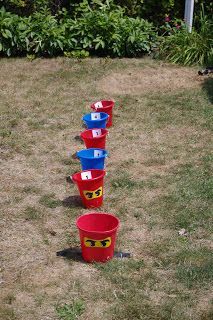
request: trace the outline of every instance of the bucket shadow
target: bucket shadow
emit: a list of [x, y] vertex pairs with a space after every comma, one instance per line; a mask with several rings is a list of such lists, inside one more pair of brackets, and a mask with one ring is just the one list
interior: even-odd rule
[[[83, 260], [81, 252], [82, 254], [82, 252], [80, 248], [78, 247], [72, 247], [70, 248], [69, 248], [56, 252], [56, 256], [64, 257], [65, 258], [69, 260], [78, 261], [78, 262], [87, 263]], [[114, 258], [130, 258], [132, 254], [119, 251], [115, 251], [114, 254]]]
[[63, 200], [62, 199], [62, 204], [64, 207], [73, 208], [80, 208], [78, 207], [82, 208], [82, 201], [80, 196], [70, 196], [68, 197]]
[[76, 135], [74, 138], [74, 139], [82, 144], [84, 144], [84, 141], [82, 139], [79, 135]]
[[73, 247], [69, 248], [56, 252], [56, 256], [64, 257], [65, 258], [71, 260], [80, 262], [85, 263], [82, 257], [81, 253], [81, 249], [77, 247], [75, 247], [71, 248]]

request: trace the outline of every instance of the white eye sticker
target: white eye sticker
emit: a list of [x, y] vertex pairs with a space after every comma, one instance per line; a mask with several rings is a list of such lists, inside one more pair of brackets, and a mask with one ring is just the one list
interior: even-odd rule
[[92, 130], [92, 134], [93, 138], [100, 136], [101, 136], [101, 129], [94, 129], [96, 130]]
[[101, 117], [100, 113], [91, 113], [91, 120], [99, 120]]
[[87, 172], [82, 172], [81, 175], [82, 180], [85, 180], [92, 179], [91, 171], [85, 171]]
[[96, 102], [94, 105], [96, 110], [99, 108], [103, 108], [102, 102], [100, 101]]
[[103, 155], [103, 151], [101, 150], [94, 150], [94, 157], [96, 158], [97, 157], [101, 157]]

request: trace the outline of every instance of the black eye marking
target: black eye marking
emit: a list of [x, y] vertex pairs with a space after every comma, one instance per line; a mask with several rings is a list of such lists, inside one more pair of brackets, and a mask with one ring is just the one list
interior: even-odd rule
[[85, 194], [89, 197], [87, 198], [92, 198], [93, 194], [92, 192], [88, 192]]
[[95, 245], [95, 241], [91, 240], [86, 240], [86, 242], [90, 243], [91, 247], [94, 247]]
[[108, 242], [109, 242], [108, 238], [107, 240], [104, 240], [100, 241], [103, 247], [105, 247], [107, 243]]
[[101, 191], [101, 189], [99, 189], [95, 191], [95, 193], [98, 197], [100, 195]]

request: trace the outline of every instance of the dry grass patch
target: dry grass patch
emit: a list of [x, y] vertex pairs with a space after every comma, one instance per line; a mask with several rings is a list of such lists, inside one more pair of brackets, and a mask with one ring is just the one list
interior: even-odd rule
[[166, 64], [155, 64], [146, 66], [142, 68], [138, 68], [138, 66], [131, 68], [131, 67], [126, 70], [117, 72], [117, 71], [112, 72], [108, 73], [100, 80], [98, 88], [109, 95], [121, 95], [125, 94], [136, 95], [141, 95], [146, 93], [159, 92], [163, 93], [173, 91], [200, 87], [203, 79], [198, 76], [193, 69], [183, 67], [179, 67]]

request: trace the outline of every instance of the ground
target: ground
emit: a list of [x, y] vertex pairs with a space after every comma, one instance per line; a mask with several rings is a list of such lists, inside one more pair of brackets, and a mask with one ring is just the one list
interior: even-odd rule
[[[212, 106], [212, 77], [198, 77], [196, 68], [185, 68], [147, 59], [88, 59], [80, 61], [69, 59], [37, 59], [31, 62], [23, 59], [0, 59], [1, 137], [0, 147], [1, 165], [1, 206], [0, 221], [1, 227], [0, 320], [55, 320], [60, 319], [105, 320], [211, 320], [213, 312], [211, 305], [213, 296], [211, 290], [212, 273], [211, 210], [212, 188], [211, 172], [212, 158], [211, 152]], [[89, 112], [91, 103], [103, 98], [116, 100], [113, 123], [106, 145], [110, 155], [107, 161], [107, 175], [105, 179], [105, 198], [101, 212], [111, 212], [118, 216], [121, 222], [116, 249], [131, 253], [131, 258], [115, 259], [105, 264], [86, 264], [79, 258], [57, 256], [56, 252], [73, 247], [79, 247], [79, 239], [75, 224], [76, 218], [89, 210], [82, 209], [76, 186], [66, 183], [65, 177], [80, 170], [80, 164], [70, 156], [84, 147], [77, 138], [83, 129], [81, 118], [83, 114]], [[183, 235], [178, 234], [181, 229], [186, 229]]]

